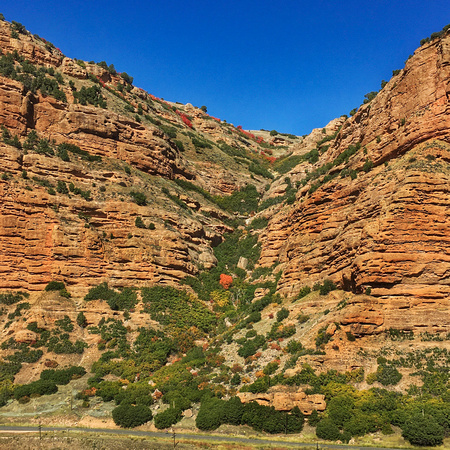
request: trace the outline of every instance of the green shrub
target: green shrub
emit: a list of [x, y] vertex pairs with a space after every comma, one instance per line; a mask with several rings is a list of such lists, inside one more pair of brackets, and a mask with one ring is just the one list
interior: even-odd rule
[[329, 440], [338, 440], [342, 437], [338, 426], [329, 418], [326, 418], [319, 421], [316, 426], [316, 434], [318, 438]]
[[22, 300], [24, 297], [26, 298], [30, 297], [28, 293], [17, 291], [19, 292], [11, 292], [1, 293], [0, 296], [0, 304], [9, 305], [15, 304], [16, 303]]
[[171, 407], [160, 413], [155, 415], [154, 422], [156, 428], [161, 429], [168, 428], [174, 424], [181, 420], [182, 414], [181, 410], [176, 408]]
[[392, 385], [396, 385], [401, 380], [402, 376], [398, 370], [394, 367], [389, 365], [384, 364], [380, 364], [377, 369], [376, 374], [376, 378], [378, 382], [385, 386]]
[[124, 428], [132, 428], [143, 424], [153, 419], [152, 413], [148, 406], [142, 405], [137, 405], [123, 404], [115, 408], [112, 412], [112, 416], [115, 423], [120, 426]]
[[243, 344], [238, 350], [238, 355], [244, 358], [246, 358], [255, 354], [258, 349], [264, 344], [266, 340], [265, 340], [264, 336], [258, 335], [253, 339], [247, 340], [246, 340]]
[[249, 184], [240, 190], [233, 192], [230, 196], [222, 197], [217, 196], [213, 197], [214, 200], [218, 206], [225, 210], [230, 212], [245, 213], [250, 213], [257, 210], [258, 206], [259, 194], [254, 185]]
[[101, 161], [101, 156], [97, 155], [92, 155], [88, 152], [82, 149], [76, 145], [67, 143], [61, 143], [60, 145], [59, 143], [57, 150], [58, 150], [58, 154], [64, 154], [62, 155], [68, 154], [68, 152], [79, 155], [82, 159], [90, 162], [97, 161]]
[[82, 86], [79, 91], [73, 91], [73, 96], [80, 104], [85, 105], [90, 104], [97, 107], [106, 108], [106, 103], [105, 99], [101, 93], [101, 87], [98, 85], [94, 85], [89, 87]]
[[372, 170], [372, 169], [374, 165], [372, 160], [366, 159], [366, 160], [362, 168], [362, 170], [366, 172], [366, 173]]
[[64, 282], [54, 281], [50, 281], [45, 288], [45, 291], [60, 291], [61, 289], [65, 289], [65, 285]]
[[289, 310], [285, 308], [283, 308], [279, 310], [276, 315], [277, 321], [278, 322], [280, 322], [289, 316]]
[[326, 344], [327, 343], [331, 340], [332, 336], [332, 335], [327, 333], [326, 331], [326, 327], [322, 327], [318, 332], [315, 343], [316, 345], [316, 347], [320, 347], [322, 344]]
[[328, 416], [339, 428], [343, 427], [344, 423], [352, 416], [354, 407], [354, 400], [351, 396], [347, 395], [341, 395], [331, 398], [327, 405]]
[[334, 290], [337, 288], [335, 284], [330, 280], [329, 279], [325, 279], [322, 285], [319, 286], [319, 294], [321, 295], [325, 295]]
[[288, 172], [303, 161], [303, 157], [300, 155], [293, 155], [275, 162], [273, 166], [273, 167], [278, 173], [283, 174]]
[[200, 430], [205, 431], [209, 431], [217, 429], [223, 422], [225, 415], [225, 406], [226, 402], [214, 397], [209, 399], [202, 401], [201, 406], [196, 419], [196, 425]]
[[350, 436], [363, 436], [368, 433], [372, 433], [378, 430], [377, 420], [376, 422], [374, 415], [365, 414], [358, 411], [359, 412], [348, 419], [344, 424], [343, 431]]
[[50, 381], [58, 385], [67, 385], [72, 379], [81, 377], [86, 374], [86, 370], [82, 367], [78, 366], [72, 366], [71, 368], [58, 370], [52, 369], [46, 369], [41, 372], [40, 379], [43, 380]]
[[55, 325], [60, 328], [64, 331], [68, 332], [72, 332], [74, 327], [72, 322], [69, 316], [65, 315], [63, 319], [60, 319], [55, 321]]
[[404, 424], [402, 426], [402, 436], [409, 441], [412, 445], [427, 446], [434, 446], [441, 445], [445, 434], [444, 429], [436, 420], [433, 416], [428, 414], [417, 413], [408, 417]]
[[291, 340], [286, 347], [287, 351], [292, 354], [296, 353], [303, 349], [303, 346], [301, 342], [293, 340]]
[[61, 180], [58, 180], [57, 188], [57, 192], [63, 194], [68, 194], [69, 192], [67, 186], [65, 182]]
[[135, 220], [135, 225], [138, 229], [139, 228], [145, 229], [147, 227], [140, 216], [137, 216]]
[[49, 380], [39, 380], [26, 385], [19, 385], [14, 391], [14, 395], [15, 399], [19, 400], [21, 398], [25, 396], [31, 396], [32, 394], [47, 395], [55, 393], [59, 390], [58, 389], [55, 383]]
[[350, 332], [346, 332], [347, 339], [350, 341], [355, 341], [356, 339], [355, 335], [354, 335]]
[[297, 317], [297, 319], [300, 324], [304, 323], [308, 321], [310, 317], [309, 315], [301, 314], [300, 313]]
[[270, 339], [276, 340], [282, 338], [287, 338], [294, 335], [296, 331], [295, 325], [290, 325], [284, 326], [279, 322], [275, 322], [272, 326], [272, 327], [267, 336]]
[[77, 320], [76, 318], [77, 323], [81, 328], [85, 328], [87, 325], [87, 320], [83, 312], [81, 311], [77, 316]]
[[90, 290], [84, 299], [85, 301], [96, 300], [106, 300], [111, 309], [116, 310], [132, 309], [136, 305], [137, 301], [137, 296], [136, 291], [130, 288], [125, 288], [120, 292], [114, 291], [113, 289], [109, 289], [107, 283], [105, 282], [97, 286], [90, 289]]
[[266, 375], [271, 375], [276, 372], [277, 368], [278, 370], [279, 365], [276, 361], [269, 363], [264, 367], [263, 372]]
[[305, 286], [301, 288], [298, 295], [298, 299], [300, 299], [304, 297], [310, 293], [311, 292], [311, 288], [309, 286]]
[[275, 177], [264, 167], [259, 164], [252, 162], [248, 167], [249, 171], [250, 171], [257, 175], [260, 175], [265, 178], [272, 179]]
[[241, 376], [237, 373], [235, 373], [231, 378], [230, 383], [232, 386], [236, 386], [240, 384], [241, 382]]
[[146, 309], [151, 315], [152, 319], [164, 325], [171, 325], [182, 329], [186, 329], [195, 326], [204, 332], [209, 332], [214, 328], [217, 322], [216, 316], [207, 307], [184, 291], [170, 287], [156, 286], [155, 287], [142, 289], [142, 297]]
[[131, 190], [130, 195], [133, 199], [135, 203], [141, 206], [145, 206], [147, 203], [147, 199], [145, 194], [140, 192], [132, 191]]
[[320, 421], [321, 420], [317, 411], [317, 410], [314, 409], [311, 413], [308, 418], [308, 424], [313, 427], [316, 427], [317, 425]]
[[134, 78], [129, 75], [125, 72], [122, 72], [120, 75], [124, 81], [130, 85], [132, 85], [133, 84]]

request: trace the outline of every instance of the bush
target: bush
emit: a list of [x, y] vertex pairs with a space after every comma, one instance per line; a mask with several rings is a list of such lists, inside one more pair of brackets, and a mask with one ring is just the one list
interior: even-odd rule
[[327, 343], [331, 340], [332, 336], [332, 335], [327, 333], [326, 331], [326, 327], [322, 327], [318, 332], [315, 343], [316, 345], [316, 347], [320, 347], [322, 344], [326, 344]]
[[82, 367], [78, 366], [72, 366], [71, 368], [58, 370], [52, 369], [47, 369], [41, 372], [40, 379], [43, 380], [50, 381], [58, 385], [67, 385], [72, 379], [81, 377], [86, 374], [86, 370]]
[[237, 373], [235, 373], [232, 377], [230, 381], [230, 383], [232, 386], [236, 386], [240, 384], [241, 382], [241, 378], [239, 374]]
[[169, 408], [164, 411], [156, 415], [155, 414], [154, 423], [156, 428], [161, 429], [168, 428], [179, 421], [182, 417], [181, 410], [176, 408]]
[[283, 308], [279, 310], [276, 315], [277, 321], [278, 322], [280, 322], [289, 316], [289, 310], [285, 309], [287, 308]]
[[241, 402], [240, 397], [231, 397], [226, 403], [224, 407], [224, 421], [229, 424], [234, 425], [240, 425], [244, 411], [245, 406]]
[[64, 282], [54, 281], [52, 281], [48, 283], [49, 284], [45, 287], [45, 291], [59, 291], [66, 288]]
[[203, 431], [208, 431], [217, 429], [223, 422], [225, 414], [225, 406], [226, 402], [217, 398], [213, 397], [202, 402], [201, 406], [196, 419], [196, 427]]
[[304, 297], [310, 293], [311, 292], [311, 288], [309, 286], [305, 286], [301, 288], [298, 295], [298, 299], [300, 299]]
[[85, 328], [87, 325], [87, 320], [83, 312], [80, 312], [77, 316], [76, 320], [78, 325], [82, 328]]
[[130, 288], [125, 288], [120, 292], [118, 292], [108, 288], [106, 281], [97, 286], [90, 289], [90, 290], [84, 299], [86, 301], [102, 299], [100, 300], [106, 300], [111, 309], [116, 310], [121, 310], [133, 308], [137, 302], [137, 295], [135, 291]]
[[25, 297], [29, 297], [28, 293], [17, 291], [19, 292], [12, 293], [14, 292], [8, 292], [0, 294], [0, 304], [9, 305], [15, 304], [16, 303], [20, 301]]
[[317, 411], [317, 410], [314, 409], [308, 418], [308, 424], [313, 427], [316, 427], [317, 425], [320, 421], [321, 420]]
[[374, 165], [372, 160], [366, 159], [366, 160], [362, 168], [362, 170], [366, 172], [366, 173], [372, 170], [372, 169]]
[[335, 284], [330, 280], [329, 279], [325, 279], [322, 285], [319, 286], [319, 294], [321, 295], [325, 295], [334, 290], [337, 288]]
[[329, 418], [325, 418], [318, 422], [316, 428], [316, 434], [318, 438], [329, 440], [339, 440], [341, 436], [340, 430], [336, 424]]
[[428, 414], [417, 413], [412, 415], [407, 419], [402, 427], [402, 436], [409, 441], [412, 445], [431, 446], [441, 445], [443, 443], [444, 433], [444, 428], [440, 426], [434, 417]]
[[328, 403], [327, 408], [329, 417], [338, 427], [342, 427], [347, 420], [352, 416], [352, 412], [354, 407], [354, 402], [353, 398], [348, 395], [341, 395], [332, 398]]
[[351, 436], [363, 436], [368, 433], [376, 432], [378, 428], [376, 421], [373, 416], [359, 412], [346, 421], [344, 427], [344, 432]]
[[138, 229], [139, 228], [145, 229], [147, 227], [140, 216], [137, 216], [135, 220], [135, 225]]
[[122, 72], [121, 75], [122, 79], [127, 83], [131, 85], [133, 84], [134, 78], [129, 75], [125, 72]]
[[116, 424], [122, 427], [127, 428], [132, 428], [143, 424], [153, 419], [152, 413], [148, 406], [142, 405], [137, 405], [123, 404], [115, 408], [112, 412], [113, 419]]
[[396, 385], [401, 380], [402, 376], [401, 374], [395, 367], [384, 364], [380, 364], [377, 369], [376, 374], [376, 378], [378, 382], [385, 386], [392, 385]]
[[136, 204], [141, 206], [145, 206], [147, 203], [146, 195], [144, 193], [133, 191], [131, 191], [130, 194]]
[[47, 395], [55, 393], [59, 390], [56, 385], [53, 381], [47, 380], [39, 380], [28, 384], [19, 386], [15, 389], [14, 394], [15, 399], [19, 400], [21, 398], [25, 396], [31, 396], [32, 394]]

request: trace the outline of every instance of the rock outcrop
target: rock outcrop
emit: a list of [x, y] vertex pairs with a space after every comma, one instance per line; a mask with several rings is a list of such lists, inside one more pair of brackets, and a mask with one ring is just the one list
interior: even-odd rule
[[[314, 180], [299, 190], [295, 204], [280, 211], [270, 222], [262, 237], [262, 252], [260, 263], [266, 267], [278, 262], [283, 271], [278, 290], [288, 296], [295, 296], [304, 285], [311, 285], [329, 278], [345, 290], [376, 296], [379, 302], [392, 304], [388, 316], [393, 324], [397, 319], [406, 326], [438, 326], [433, 311], [448, 309], [450, 294], [450, 241], [449, 237], [450, 135], [450, 33], [418, 49], [406, 65], [369, 104], [361, 106], [356, 114], [344, 123], [335, 140], [312, 170], [328, 165], [329, 180], [312, 188]], [[335, 160], [350, 144], [360, 143], [360, 148], [348, 163]], [[348, 176], [351, 170], [355, 171], [353, 177]], [[421, 317], [418, 323], [413, 317]]]
[[303, 414], [310, 415], [314, 409], [319, 412], [325, 411], [326, 404], [324, 395], [316, 394], [308, 395], [301, 389], [299, 389], [295, 392], [290, 392], [283, 386], [275, 386], [270, 393], [253, 394], [249, 392], [242, 392], [237, 394], [243, 404], [256, 401], [259, 405], [271, 406], [280, 411], [291, 411], [294, 407], [298, 407]]

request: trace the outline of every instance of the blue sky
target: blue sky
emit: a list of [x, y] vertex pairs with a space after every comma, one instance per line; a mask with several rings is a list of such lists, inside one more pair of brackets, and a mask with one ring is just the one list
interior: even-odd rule
[[210, 114], [247, 129], [266, 129], [295, 134], [305, 134], [360, 105], [366, 93], [379, 89], [381, 80], [389, 80], [394, 69], [402, 68], [406, 59], [419, 46], [420, 40], [450, 23], [450, 2], [446, 0], [304, 1], [300, 0], [258, 1], [243, 0], [222, 2], [201, 0], [130, 1], [20, 0], [5, 0], [0, 6], [0, 11], [8, 21], [15, 20], [24, 24], [28, 30], [54, 43], [66, 56], [99, 62], [103, 60], [134, 77], [134, 84], [163, 99], [200, 106], [206, 105]]

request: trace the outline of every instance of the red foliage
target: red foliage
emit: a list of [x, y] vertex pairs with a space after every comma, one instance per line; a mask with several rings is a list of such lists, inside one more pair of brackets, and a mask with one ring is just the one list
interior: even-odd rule
[[248, 137], [254, 139], [255, 139], [255, 135], [251, 133], [244, 130], [243, 129], [241, 125], [237, 126], [237, 129], [242, 133]]
[[232, 284], [233, 280], [232, 276], [225, 274], [221, 274], [219, 283], [221, 284], [223, 288], [227, 290]]
[[191, 121], [187, 118], [187, 116], [182, 113], [180, 113], [180, 115], [183, 121], [189, 128], [193, 128]]
[[46, 360], [44, 364], [46, 366], [44, 367], [55, 368], [59, 366], [59, 365], [57, 361], [53, 360]]
[[272, 156], [270, 157], [266, 157], [268, 156], [263, 155], [265, 159], [271, 163], [272, 165], [276, 160], [276, 158]]
[[89, 397], [92, 397], [96, 395], [97, 388], [93, 387], [92, 388], [83, 390], [81, 394]]

